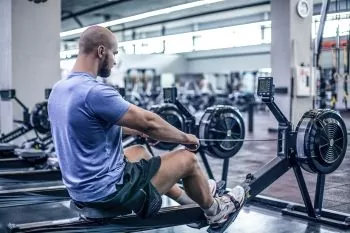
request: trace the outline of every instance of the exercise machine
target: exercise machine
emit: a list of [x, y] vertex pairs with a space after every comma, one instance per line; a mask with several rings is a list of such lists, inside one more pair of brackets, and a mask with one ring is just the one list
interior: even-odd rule
[[[200, 147], [197, 152], [200, 156], [210, 179], [214, 179], [214, 175], [208, 162], [207, 155], [211, 157], [223, 159], [224, 160], [221, 180], [226, 181], [228, 173], [229, 161], [241, 148], [243, 144], [245, 136], [245, 127], [243, 118], [238, 109], [227, 105], [215, 105], [206, 109], [198, 124], [196, 122], [195, 118], [179, 100], [177, 97], [177, 88], [163, 88], [164, 99], [164, 103], [159, 105], [153, 106], [150, 110], [156, 113], [169, 123], [178, 129], [187, 133], [196, 135], [200, 140]], [[163, 142], [152, 142], [152, 146], [160, 150], [172, 150], [179, 145], [178, 144]]]
[[[296, 217], [303, 217], [309, 221], [313, 221], [331, 225], [342, 228], [350, 229], [349, 215], [327, 211], [322, 208], [324, 184], [327, 175], [335, 171], [340, 165], [344, 159], [347, 147], [347, 131], [343, 120], [337, 112], [325, 109], [308, 111], [303, 116], [295, 129], [280, 110], [274, 101], [274, 86], [272, 77], [266, 77], [258, 79], [258, 94], [273, 114], [278, 123], [277, 154], [275, 158], [253, 174], [248, 174], [242, 184], [247, 191], [245, 203], [252, 201], [260, 193], [292, 168], [297, 179], [300, 191], [305, 204], [301, 206], [293, 206], [289, 208], [290, 214]], [[107, 224], [117, 231], [123, 231], [128, 230], [139, 231], [200, 222], [199, 227], [207, 226], [203, 211], [196, 205], [190, 205], [162, 208], [156, 216], [145, 219], [141, 219], [132, 213], [124, 215], [111, 211], [88, 208], [80, 209], [71, 202], [71, 209], [82, 217], [50, 221], [26, 223], [8, 223], [8, 231], [13, 232], [51, 231], [84, 230], [95, 228], [101, 228]], [[303, 176], [302, 169], [308, 172], [317, 174], [316, 196], [313, 205]], [[223, 227], [213, 229], [209, 227], [207, 232], [224, 232], [232, 222], [227, 222]], [[239, 212], [230, 217], [233, 221]]]

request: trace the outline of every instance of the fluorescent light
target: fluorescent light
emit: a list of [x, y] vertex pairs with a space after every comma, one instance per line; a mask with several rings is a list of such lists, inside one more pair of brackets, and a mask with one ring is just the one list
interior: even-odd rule
[[[136, 15], [128, 17], [110, 21], [99, 24], [96, 24], [103, 27], [107, 27], [121, 24], [139, 20], [165, 14], [168, 14], [174, 12], [192, 8], [214, 3], [222, 1], [226, 1], [224, 0], [202, 0], [198, 1], [185, 4], [175, 6], [149, 12]], [[81, 33], [87, 29], [89, 27], [85, 27], [81, 28], [68, 31], [62, 32], [60, 34], [60, 38], [65, 37]]]

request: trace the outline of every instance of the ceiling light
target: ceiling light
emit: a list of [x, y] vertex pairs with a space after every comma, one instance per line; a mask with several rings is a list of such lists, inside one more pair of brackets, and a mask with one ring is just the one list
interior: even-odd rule
[[[198, 1], [175, 6], [149, 12], [136, 15], [128, 17], [110, 21], [99, 24], [96, 24], [103, 27], [107, 27], [121, 24], [135, 21], [143, 19], [170, 13], [183, 10], [201, 6], [213, 3], [224, 1], [225, 0], [202, 0]], [[85, 27], [81, 28], [68, 31], [63, 32], [59, 33], [61, 38], [77, 34], [79, 34], [86, 30], [89, 27]]]

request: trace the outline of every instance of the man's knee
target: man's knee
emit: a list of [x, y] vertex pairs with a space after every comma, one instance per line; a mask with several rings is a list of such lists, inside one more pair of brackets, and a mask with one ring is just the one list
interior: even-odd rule
[[199, 168], [198, 164], [197, 155], [185, 149], [182, 149], [177, 152], [181, 158], [182, 164], [185, 169], [186, 167], [186, 173], [191, 173], [195, 171], [195, 170]]
[[141, 145], [134, 145], [125, 149], [125, 154], [131, 162], [135, 162], [140, 160], [143, 159], [149, 160], [152, 157], [145, 147]]

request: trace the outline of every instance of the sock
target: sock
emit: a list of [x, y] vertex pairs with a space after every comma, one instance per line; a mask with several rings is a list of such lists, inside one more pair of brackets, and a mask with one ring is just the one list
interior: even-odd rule
[[196, 204], [186, 193], [185, 191], [182, 191], [181, 195], [174, 201], [178, 202], [181, 205], [192, 204]]
[[219, 207], [219, 205], [216, 199], [214, 199], [214, 201], [212, 205], [207, 209], [203, 209], [206, 215], [208, 216], [212, 216], [218, 213]]

